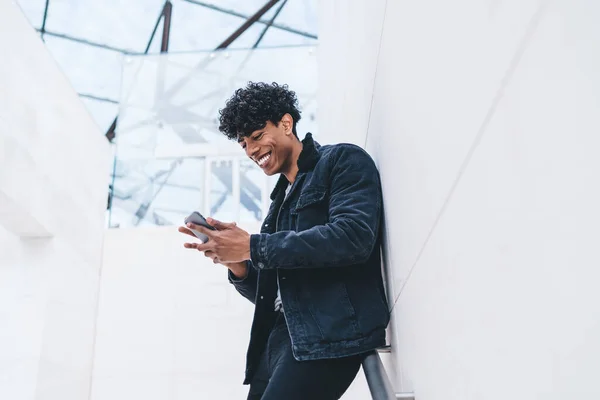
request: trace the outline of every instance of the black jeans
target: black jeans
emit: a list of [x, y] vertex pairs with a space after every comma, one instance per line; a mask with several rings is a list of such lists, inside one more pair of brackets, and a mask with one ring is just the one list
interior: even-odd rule
[[251, 382], [247, 400], [336, 400], [340, 398], [355, 378], [360, 368], [361, 362], [361, 355], [342, 358], [321, 360], [303, 361], [297, 361], [293, 356], [291, 348], [291, 342], [284, 316], [280, 313], [270, 334], [266, 348], [262, 356], [257, 370]]

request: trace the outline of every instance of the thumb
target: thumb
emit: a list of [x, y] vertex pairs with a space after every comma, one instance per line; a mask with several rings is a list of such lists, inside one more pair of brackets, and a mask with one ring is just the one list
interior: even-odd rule
[[218, 230], [230, 229], [236, 226], [235, 222], [228, 223], [222, 222], [213, 218], [208, 217], [206, 220], [209, 224]]

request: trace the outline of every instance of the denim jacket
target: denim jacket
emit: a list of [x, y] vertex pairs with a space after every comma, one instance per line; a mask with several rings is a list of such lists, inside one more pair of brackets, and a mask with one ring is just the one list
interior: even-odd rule
[[371, 157], [359, 147], [348, 144], [320, 146], [309, 133], [303, 141], [303, 148], [298, 161], [299, 172], [286, 198], [285, 190], [289, 183], [282, 174], [271, 196], [272, 202], [259, 234], [251, 235], [251, 259], [248, 263], [248, 275], [243, 279], [237, 279], [230, 273], [229, 280], [242, 295], [255, 304], [255, 310], [248, 352], [245, 384], [249, 383], [265, 346], [275, 316], [274, 303], [279, 283], [284, 312], [290, 335], [293, 355], [298, 361], [343, 357], [362, 353], [385, 345], [385, 328], [390, 320], [381, 271], [380, 245], [381, 241], [382, 198], [379, 174]]

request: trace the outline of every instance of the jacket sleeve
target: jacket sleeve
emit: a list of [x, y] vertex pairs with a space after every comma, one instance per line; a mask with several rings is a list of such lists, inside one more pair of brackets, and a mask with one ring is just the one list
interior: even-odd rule
[[258, 273], [256, 269], [252, 266], [252, 261], [247, 261], [247, 274], [245, 278], [240, 279], [236, 277], [228, 270], [228, 278], [229, 282], [233, 284], [236, 290], [244, 297], [254, 304], [255, 304], [256, 292], [257, 294]]
[[251, 260], [257, 269], [334, 267], [361, 263], [366, 261], [376, 245], [380, 222], [382, 206], [381, 189], [378, 171], [371, 157], [363, 150], [356, 146], [344, 145], [337, 155], [331, 157], [329, 207], [329, 222], [300, 232], [290, 231], [282, 231], [271, 234], [259, 234], [251, 235]]

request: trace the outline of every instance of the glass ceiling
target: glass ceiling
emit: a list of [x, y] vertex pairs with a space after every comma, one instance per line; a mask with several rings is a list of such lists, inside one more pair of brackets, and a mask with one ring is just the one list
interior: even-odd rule
[[268, 196], [273, 183], [244, 153], [237, 142], [228, 140], [218, 129], [218, 110], [238, 87], [242, 87], [249, 81], [272, 81], [286, 83], [297, 94], [302, 116], [298, 124], [298, 132], [301, 139], [307, 131], [318, 133], [317, 107], [318, 72], [315, 46], [287, 46], [283, 47], [240, 50], [231, 50], [138, 56], [125, 56], [119, 114], [115, 142], [117, 150], [112, 184], [113, 194], [108, 222], [111, 227], [127, 227], [157, 225], [173, 225], [179, 223], [193, 210], [227, 221], [235, 221], [242, 224], [260, 222], [268, 207]]
[[[148, 43], [166, 0], [17, 0], [24, 13], [45, 42], [48, 49], [85, 104], [102, 131], [106, 132], [119, 114], [114, 149], [116, 154], [112, 175], [109, 218], [111, 227], [179, 224], [188, 211], [196, 209], [225, 220], [260, 221], [268, 205], [269, 182], [259, 168], [244, 157], [236, 144], [226, 141], [216, 128], [217, 110], [236, 87], [241, 87], [249, 80], [277, 81], [288, 84], [297, 92], [303, 111], [301, 135], [308, 131], [316, 132], [316, 61], [314, 53], [317, 42], [316, 0], [279, 0], [223, 52], [212, 51], [269, 1], [265, 0], [173, 0], [168, 54], [159, 55], [163, 25], [162, 20], [152, 41]], [[260, 50], [247, 51], [255, 46]]]
[[[164, 0], [16, 0], [33, 26], [42, 36], [49, 50], [84, 102], [104, 133], [117, 115], [122, 78], [124, 55], [143, 53], [164, 4]], [[172, 0], [173, 8], [170, 37], [169, 53], [208, 51], [215, 48], [268, 1], [261, 0]], [[281, 8], [272, 25], [267, 31], [258, 47], [276, 47], [294, 45], [315, 45], [317, 36], [316, 0], [280, 0], [258, 22], [254, 24], [231, 45], [231, 49], [249, 48], [253, 46], [277, 11]], [[150, 54], [160, 53], [162, 22], [149, 50]]]

